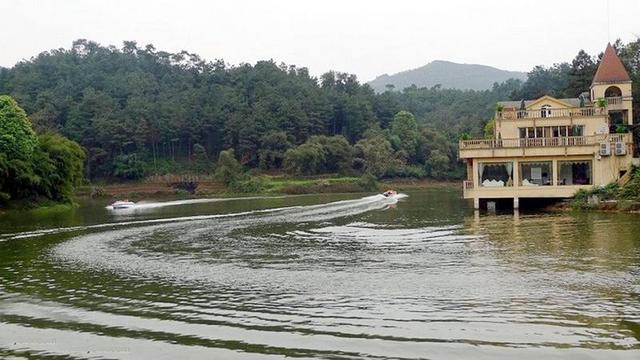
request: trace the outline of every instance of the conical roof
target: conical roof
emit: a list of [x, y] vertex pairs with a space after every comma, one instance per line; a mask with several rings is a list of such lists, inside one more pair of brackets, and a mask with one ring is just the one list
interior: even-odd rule
[[616, 53], [615, 50], [609, 42], [605, 51], [600, 64], [599, 65], [593, 80], [593, 83], [604, 83], [624, 81], [629, 81], [631, 80], [622, 62]]

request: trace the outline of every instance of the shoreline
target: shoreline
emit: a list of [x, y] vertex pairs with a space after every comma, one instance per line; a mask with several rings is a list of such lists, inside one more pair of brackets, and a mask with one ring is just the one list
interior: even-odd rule
[[83, 186], [76, 190], [74, 197], [82, 199], [87, 198], [134, 198], [153, 195], [161, 197], [166, 196], [175, 196], [189, 198], [199, 198], [214, 195], [236, 196], [251, 195], [285, 195], [308, 194], [337, 193], [351, 193], [381, 191], [392, 189], [400, 191], [439, 187], [453, 187], [458, 186], [459, 182], [454, 180], [446, 181], [430, 179], [402, 178], [383, 179], [376, 182], [376, 189], [365, 189], [359, 183], [360, 177], [342, 177], [332, 176], [310, 177], [295, 177], [274, 176], [265, 178], [263, 189], [256, 191], [234, 191], [226, 187], [220, 181], [205, 180], [200, 182], [194, 192], [190, 192], [173, 187], [165, 182], [155, 181], [118, 182], [103, 184], [99, 183]]

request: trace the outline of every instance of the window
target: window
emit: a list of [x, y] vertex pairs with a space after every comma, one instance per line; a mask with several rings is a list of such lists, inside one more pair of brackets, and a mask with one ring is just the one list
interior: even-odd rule
[[519, 128], [519, 134], [521, 139], [522, 139], [526, 138], [527, 130], [526, 128]]
[[549, 105], [543, 105], [541, 108], [541, 117], [551, 117], [551, 106]]
[[584, 126], [580, 126], [574, 125], [576, 126], [572, 126], [568, 127], [568, 132], [569, 136], [583, 136], [584, 130]]
[[552, 161], [541, 161], [539, 162], [520, 162], [520, 186], [548, 186], [553, 184], [553, 170]]
[[513, 162], [500, 162], [498, 163], [479, 163], [478, 165], [479, 185], [485, 187], [508, 187], [513, 186], [513, 182], [512, 178], [513, 172]]
[[592, 160], [577, 160], [575, 161], [559, 161], [558, 164], [559, 171], [558, 182], [559, 185], [588, 185], [592, 184]]

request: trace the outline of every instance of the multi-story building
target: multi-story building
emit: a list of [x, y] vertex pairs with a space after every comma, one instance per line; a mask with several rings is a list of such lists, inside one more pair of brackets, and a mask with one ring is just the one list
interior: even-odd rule
[[532, 100], [498, 102], [495, 118], [494, 137], [490, 139], [472, 140], [461, 140], [459, 146], [459, 157], [467, 163], [467, 178], [463, 185], [465, 198], [474, 200], [474, 207], [479, 208], [482, 200], [513, 199], [514, 208], [518, 208], [520, 198], [570, 198], [580, 189], [607, 184], [620, 178], [630, 167], [633, 161], [633, 140], [627, 126], [632, 124], [632, 88], [631, 79], [613, 47], [608, 44], [589, 91], [576, 98], [560, 99], [547, 96]]

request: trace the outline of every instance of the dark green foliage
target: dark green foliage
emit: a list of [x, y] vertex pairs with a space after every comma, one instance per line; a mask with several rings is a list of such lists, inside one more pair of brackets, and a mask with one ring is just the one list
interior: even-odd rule
[[318, 170], [321, 172], [343, 172], [349, 170], [353, 159], [353, 149], [344, 136], [332, 136], [330, 137], [321, 135], [319, 136], [313, 136], [309, 138], [308, 143], [320, 145], [324, 154], [324, 161]]
[[49, 133], [36, 136], [31, 127], [31, 123], [23, 109], [9, 96], [0, 96], [0, 201], [43, 198], [58, 201], [70, 201], [74, 187], [80, 184], [83, 177], [83, 166], [86, 154], [78, 144], [57, 134]]
[[358, 185], [362, 188], [363, 191], [378, 191], [379, 189], [379, 185], [377, 181], [377, 178], [371, 174], [367, 172], [362, 175], [358, 181]]
[[396, 114], [391, 124], [391, 136], [398, 139], [397, 144], [394, 144], [397, 150], [403, 150], [411, 161], [415, 160], [417, 155], [418, 147], [419, 129], [414, 115], [407, 111], [401, 111]]
[[80, 145], [58, 134], [52, 133], [46, 133], [38, 136], [38, 141], [39, 145], [34, 156], [36, 166], [34, 166], [35, 172], [39, 178], [38, 190], [39, 194], [56, 201], [69, 201], [72, 197], [74, 188], [82, 183], [83, 175], [83, 167], [86, 156]]
[[208, 174], [212, 167], [212, 164], [206, 152], [206, 149], [201, 145], [196, 143], [193, 147], [192, 161], [193, 163], [192, 167], [196, 173], [204, 174]]
[[29, 160], [33, 152], [37, 145], [37, 139], [35, 134], [32, 129], [32, 125], [25, 112], [11, 97], [4, 95], [0, 95], [0, 153], [4, 154], [8, 160]]
[[429, 158], [427, 162], [427, 167], [431, 176], [435, 178], [442, 178], [446, 177], [450, 165], [450, 161], [448, 157], [443, 153], [439, 150], [435, 150], [431, 151]]
[[145, 174], [144, 163], [137, 154], [133, 153], [134, 154], [121, 155], [117, 156], [114, 160], [114, 170], [113, 175], [119, 178], [127, 180], [134, 180], [143, 178]]
[[268, 181], [266, 177], [262, 176], [254, 176], [244, 180], [238, 180], [232, 181], [229, 185], [229, 190], [235, 193], [260, 193], [265, 191], [268, 187]]
[[316, 142], [308, 142], [295, 148], [287, 150], [284, 159], [284, 165], [286, 170], [292, 174], [303, 175], [318, 174], [325, 162], [325, 152], [323, 146]]
[[272, 131], [265, 135], [260, 140], [261, 148], [259, 151], [259, 157], [260, 167], [263, 169], [277, 169], [282, 167], [285, 153], [292, 145], [285, 131]]
[[[428, 176], [459, 176], [464, 170], [456, 156], [458, 135], [482, 136], [486, 122], [493, 114], [497, 100], [533, 98], [547, 94], [560, 97], [577, 95], [589, 83], [596, 59], [581, 51], [572, 62], [534, 68], [526, 81], [510, 79], [481, 91], [445, 89], [440, 86], [424, 87], [411, 86], [376, 94], [369, 85], [361, 85], [354, 75], [330, 72], [314, 79], [306, 69], [268, 61], [230, 66], [219, 60], [210, 62], [188, 52], [170, 53], [158, 51], [151, 45], [140, 47], [134, 42], [126, 42], [122, 48], [108, 47], [86, 40], [76, 40], [70, 50], [60, 49], [42, 53], [9, 69], [0, 69], [0, 92], [10, 94], [24, 106], [38, 131], [56, 131], [83, 145], [87, 154], [87, 174], [89, 178], [109, 177], [138, 178], [150, 173], [192, 172], [207, 173], [211, 171], [211, 160], [224, 149], [232, 149], [239, 165], [267, 170], [287, 168], [293, 173], [308, 174], [331, 172], [368, 171], [379, 176], [386, 174], [418, 174], [422, 168]], [[0, 161], [0, 172], [11, 175], [13, 184], [38, 182], [33, 173], [18, 170], [29, 167], [23, 158], [36, 148], [34, 141], [19, 141], [24, 148]], [[634, 79], [634, 108], [640, 109], [640, 44], [636, 41], [628, 44], [617, 42], [615, 46]], [[33, 138], [25, 124], [15, 120], [17, 137]], [[0, 137], [0, 147], [15, 140]], [[26, 117], [17, 113], [11, 116], [16, 119]]]
[[245, 177], [244, 172], [242, 166], [235, 157], [234, 151], [233, 149], [229, 149], [220, 152], [217, 163], [216, 168], [215, 176], [227, 186], [232, 186], [236, 182], [240, 181]]
[[361, 160], [364, 164], [364, 171], [378, 178], [398, 165], [398, 161], [396, 161], [392, 146], [388, 140], [380, 135], [368, 138], [359, 141], [355, 146], [355, 156]]
[[[613, 199], [614, 209], [623, 210], [640, 210], [640, 168], [634, 166], [629, 171], [629, 179], [624, 185], [620, 185], [616, 182], [609, 183], [605, 186], [595, 186], [589, 190], [581, 190], [577, 191], [571, 203], [571, 207], [575, 209], [590, 209], [594, 208], [612, 210], [610, 203], [602, 203], [605, 201]], [[592, 197], [597, 197], [598, 204], [588, 201]]]

